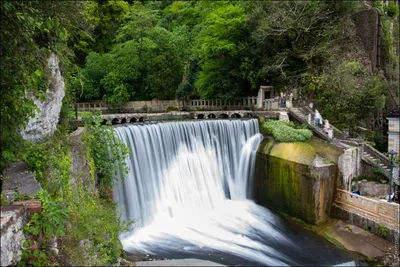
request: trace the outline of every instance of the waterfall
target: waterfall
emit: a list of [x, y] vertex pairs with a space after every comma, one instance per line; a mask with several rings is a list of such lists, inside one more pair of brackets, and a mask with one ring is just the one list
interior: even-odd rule
[[172, 217], [179, 216], [183, 212], [190, 210], [210, 210], [228, 198], [235, 199], [246, 199], [250, 189], [248, 182], [253, 170], [249, 164], [253, 164], [254, 153], [263, 137], [258, 132], [258, 125], [257, 120], [219, 120], [215, 121], [202, 121], [176, 122], [134, 126], [130, 125], [116, 128], [117, 135], [131, 150], [130, 158], [126, 159], [129, 169], [128, 177], [116, 189], [116, 199], [120, 209], [126, 211], [123, 215], [124, 220], [136, 220], [139, 225], [144, 226], [152, 222], [156, 216], [163, 215]]
[[290, 232], [281, 219], [267, 209], [257, 205], [250, 199], [256, 151], [262, 139], [259, 133], [257, 120], [208, 120], [120, 126], [115, 128], [116, 134], [131, 150], [126, 162], [129, 167], [129, 172], [124, 180], [117, 179], [113, 193], [123, 220], [135, 220], [135, 227], [131, 232], [121, 234], [120, 239], [126, 252], [153, 254], [168, 252], [211, 255], [212, 250], [263, 265], [296, 265], [293, 255], [313, 259], [316, 255], [300, 252], [299, 246], [288, 237]]

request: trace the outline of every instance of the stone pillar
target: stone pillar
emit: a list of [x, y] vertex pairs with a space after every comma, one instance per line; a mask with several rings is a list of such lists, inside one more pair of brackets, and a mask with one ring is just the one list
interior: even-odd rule
[[265, 92], [270, 92], [270, 98], [273, 98], [274, 96], [274, 90], [272, 86], [260, 86], [260, 87], [257, 98], [257, 106], [258, 108], [262, 108], [263, 107], [263, 103], [265, 99]]

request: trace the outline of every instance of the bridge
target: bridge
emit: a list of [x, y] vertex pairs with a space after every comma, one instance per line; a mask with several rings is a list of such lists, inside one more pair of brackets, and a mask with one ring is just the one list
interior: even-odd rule
[[281, 111], [259, 111], [237, 110], [233, 110], [229, 111], [195, 111], [191, 112], [181, 111], [173, 111], [169, 112], [157, 113], [126, 113], [104, 114], [100, 115], [103, 120], [103, 125], [109, 122], [113, 125], [120, 124], [141, 122], [158, 121], [171, 120], [194, 119], [208, 119], [247, 118], [253, 118], [264, 117], [274, 119], [278, 119]]

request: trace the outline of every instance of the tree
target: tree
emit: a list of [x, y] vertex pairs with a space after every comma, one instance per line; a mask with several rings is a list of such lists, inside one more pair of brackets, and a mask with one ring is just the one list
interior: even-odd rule
[[4, 168], [7, 161], [14, 160], [20, 147], [20, 130], [24, 128], [28, 120], [34, 113], [36, 107], [29, 96], [34, 95], [39, 98], [45, 98], [49, 73], [47, 65], [47, 59], [50, 52], [55, 52], [59, 54], [65, 70], [68, 64], [69, 49], [66, 45], [71, 27], [74, 21], [79, 18], [79, 10], [81, 3], [77, 2], [63, 2], [57, 3], [58, 9], [55, 13], [56, 4], [52, 2], [45, 6], [40, 1], [2, 1], [0, 5], [1, 29], [0, 35], [1, 79], [2, 94], [0, 100], [1, 130], [1, 148], [0, 169]]
[[199, 65], [201, 69], [197, 77], [195, 84], [201, 97], [204, 98], [217, 98], [232, 99], [237, 98], [240, 94], [243, 80], [239, 73], [240, 59], [239, 53], [241, 41], [244, 41], [247, 34], [246, 22], [246, 15], [243, 9], [239, 6], [231, 4], [225, 4], [208, 13], [196, 39], [194, 46], [195, 53], [200, 59]]

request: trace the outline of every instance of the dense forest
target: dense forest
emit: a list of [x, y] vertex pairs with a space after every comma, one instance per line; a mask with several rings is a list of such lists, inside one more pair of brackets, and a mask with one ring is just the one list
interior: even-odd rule
[[[372, 130], [372, 139], [382, 143], [383, 122], [388, 100], [398, 97], [398, 7], [396, 1], [146, 1], [132, 1], [97, 0], [93, 1], [47, 1], [45, 5], [40, 1], [1, 1], [1, 118], [2, 130], [1, 135], [2, 159], [12, 158], [14, 146], [18, 139], [18, 132], [35, 110], [35, 106], [28, 96], [32, 94], [46, 98], [46, 58], [49, 52], [56, 52], [62, 61], [62, 73], [66, 81], [67, 93], [63, 106], [63, 117], [77, 101], [103, 100], [110, 105], [117, 106], [128, 100], [215, 98], [233, 100], [250, 95], [255, 95], [260, 85], [273, 85], [279, 92], [297, 89], [300, 98], [312, 99], [323, 115], [340, 128], [362, 126]], [[383, 63], [379, 71], [374, 71], [361, 43], [355, 32], [355, 18], [357, 11], [376, 8], [382, 15], [382, 53]]]

